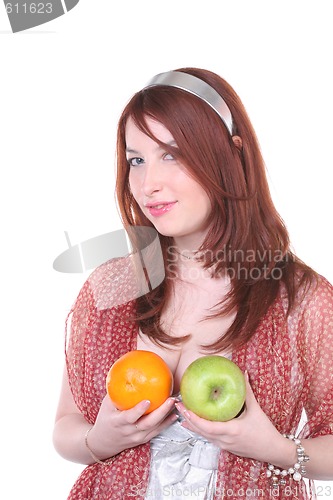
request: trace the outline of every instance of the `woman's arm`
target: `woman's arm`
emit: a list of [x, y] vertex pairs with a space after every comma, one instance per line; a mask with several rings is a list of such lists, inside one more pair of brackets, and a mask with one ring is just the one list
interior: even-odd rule
[[[281, 469], [290, 469], [297, 461], [296, 444], [279, 433], [270, 420], [262, 410], [255, 398], [247, 377], [246, 378], [247, 388], [246, 405], [245, 409], [239, 417], [227, 422], [212, 422], [201, 418], [186, 409], [183, 404], [177, 403], [177, 407], [185, 418], [183, 426], [201, 435], [221, 448], [237, 455], [266, 463], [270, 463]], [[306, 464], [306, 477], [318, 480], [333, 480], [333, 435], [301, 440], [305, 450], [310, 459]]]
[[93, 462], [92, 458], [85, 444], [85, 434], [91, 426], [80, 413], [75, 403], [69, 386], [66, 367], [65, 367], [63, 378], [60, 397], [56, 414], [55, 424], [53, 434], [53, 441], [56, 451], [65, 459], [78, 463], [89, 464]]
[[103, 400], [94, 425], [90, 424], [79, 411], [74, 401], [70, 388], [67, 375], [67, 371], [65, 368], [61, 392], [55, 422], [53, 437], [54, 446], [58, 453], [66, 459], [77, 463], [90, 464], [95, 462], [86, 445], [86, 434], [89, 429], [89, 447], [95, 456], [102, 460], [109, 458], [128, 448], [134, 447], [147, 442], [177, 419], [177, 415], [171, 413], [174, 407], [175, 399], [169, 398], [157, 409], [147, 415], [143, 415], [149, 406], [149, 402], [143, 401], [131, 409], [124, 411], [117, 411], [107, 394]]
[[333, 435], [327, 435], [325, 436], [317, 436], [319, 437], [301, 440], [302, 444], [307, 454], [310, 458], [306, 465], [306, 477], [310, 479], [319, 480], [333, 480]]

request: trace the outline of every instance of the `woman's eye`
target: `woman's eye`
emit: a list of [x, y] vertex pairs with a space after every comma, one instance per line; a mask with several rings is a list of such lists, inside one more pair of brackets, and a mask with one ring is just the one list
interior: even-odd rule
[[135, 158], [130, 158], [128, 159], [128, 163], [129, 165], [135, 167], [133, 166], [138, 166], [142, 164], [143, 162], [144, 164], [144, 160], [143, 159], [138, 157], [133, 157]]
[[167, 160], [175, 160], [174, 156], [169, 153], [167, 153], [164, 155], [164, 159]]

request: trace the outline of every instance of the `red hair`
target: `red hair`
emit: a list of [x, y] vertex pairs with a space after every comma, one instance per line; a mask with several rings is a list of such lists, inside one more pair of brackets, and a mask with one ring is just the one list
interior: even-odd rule
[[[233, 133], [242, 140], [233, 140], [219, 116], [201, 99], [185, 91], [172, 87], [160, 86], [150, 87], [135, 94], [123, 111], [118, 125], [117, 146], [117, 170], [116, 193], [122, 220], [125, 227], [136, 225], [152, 226], [151, 222], [144, 216], [134, 199], [129, 187], [129, 168], [126, 158], [125, 128], [129, 117], [133, 119], [137, 127], [177, 158], [209, 195], [212, 205], [208, 234], [200, 249], [211, 257], [202, 261], [206, 268], [214, 265], [214, 272], [216, 276], [224, 272], [230, 276], [231, 290], [225, 300], [221, 300], [219, 316], [235, 310], [235, 320], [227, 332], [221, 332], [221, 337], [206, 349], [213, 352], [242, 345], [251, 338], [263, 317], [278, 295], [281, 283], [285, 285], [289, 301], [289, 312], [293, 306], [299, 287], [307, 287], [316, 274], [291, 252], [288, 233], [284, 223], [274, 207], [269, 190], [264, 163], [255, 133], [241, 100], [229, 84], [219, 76], [206, 70], [191, 68], [177, 70], [194, 75], [211, 85], [224, 99], [231, 111], [233, 118]], [[168, 271], [168, 249], [172, 243], [172, 238], [159, 235], [165, 261], [166, 278], [161, 285], [146, 295], [137, 299], [137, 320], [142, 332], [158, 343], [177, 344], [186, 338], [175, 339], [162, 330], [160, 323], [161, 313], [170, 296], [172, 284]], [[162, 143], [151, 133], [146, 122], [147, 116], [161, 123], [170, 131], [177, 144], [176, 148]]]

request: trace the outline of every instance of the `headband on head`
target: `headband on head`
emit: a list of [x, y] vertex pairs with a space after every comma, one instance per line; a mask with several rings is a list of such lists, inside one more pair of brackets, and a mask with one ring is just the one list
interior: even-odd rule
[[143, 89], [158, 85], [164, 86], [169, 86], [181, 89], [195, 95], [205, 102], [219, 115], [231, 136], [232, 136], [233, 124], [232, 116], [229, 108], [224, 100], [216, 90], [204, 81], [190, 74], [177, 71], [169, 71], [171, 72], [162, 73], [154, 76]]

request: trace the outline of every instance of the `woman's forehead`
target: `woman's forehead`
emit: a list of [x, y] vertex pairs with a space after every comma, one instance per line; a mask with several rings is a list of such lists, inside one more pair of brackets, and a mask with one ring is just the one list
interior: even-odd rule
[[171, 145], [175, 145], [175, 141], [170, 131], [160, 122], [150, 117], [145, 116], [145, 124], [149, 131], [151, 136], [144, 132], [136, 123], [132, 117], [129, 117], [126, 123], [125, 128], [125, 136], [126, 144], [129, 145], [131, 141], [145, 140], [149, 139], [155, 142], [152, 137], [156, 138], [159, 141]]

